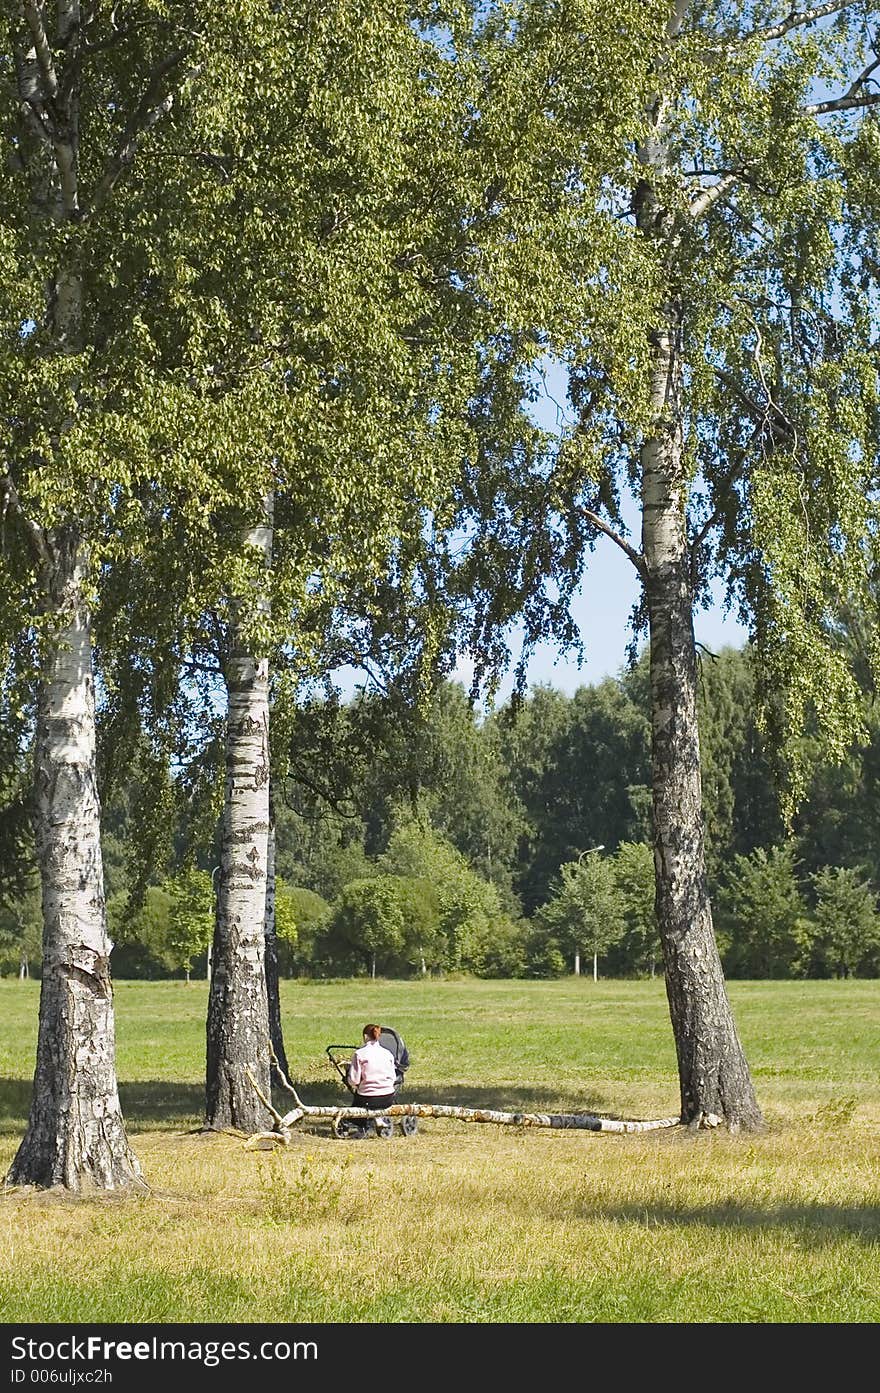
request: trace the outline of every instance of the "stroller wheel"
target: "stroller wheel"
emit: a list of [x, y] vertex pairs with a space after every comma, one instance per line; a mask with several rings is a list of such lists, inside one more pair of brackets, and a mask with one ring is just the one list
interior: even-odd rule
[[400, 1123], [401, 1133], [405, 1136], [410, 1136], [415, 1135], [418, 1129], [418, 1120], [416, 1116], [406, 1115], [401, 1118]]

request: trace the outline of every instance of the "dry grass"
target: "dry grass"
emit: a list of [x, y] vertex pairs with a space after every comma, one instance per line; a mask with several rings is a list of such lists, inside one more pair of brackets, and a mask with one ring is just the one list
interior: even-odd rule
[[[118, 994], [120, 1061], [130, 1132], [152, 1191], [147, 1196], [79, 1200], [18, 1190], [0, 1200], [0, 1316], [4, 1321], [203, 1322], [462, 1322], [875, 1322], [880, 1316], [878, 1141], [880, 1137], [880, 983], [732, 984], [731, 994], [768, 1123], [765, 1134], [749, 1138], [673, 1132], [630, 1136], [541, 1132], [444, 1121], [421, 1121], [416, 1137], [348, 1143], [333, 1140], [324, 1124], [298, 1132], [285, 1152], [248, 1152], [234, 1136], [197, 1133], [203, 992], [176, 984], [122, 984]], [[340, 1097], [321, 1051], [377, 1014], [404, 1032], [413, 1054], [409, 1097], [495, 1106], [595, 1107], [637, 1117], [675, 1112], [676, 1091], [662, 990], [656, 983], [284, 984], [287, 1043], [309, 1102]], [[0, 1171], [10, 1162], [23, 1124], [24, 1070], [35, 992], [0, 984], [0, 1063], [5, 1079]]]

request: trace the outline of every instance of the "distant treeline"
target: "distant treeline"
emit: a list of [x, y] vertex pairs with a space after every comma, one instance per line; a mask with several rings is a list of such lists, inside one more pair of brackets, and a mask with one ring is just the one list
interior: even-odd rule
[[[488, 976], [553, 976], [575, 971], [635, 976], [663, 970], [653, 908], [647, 671], [643, 660], [617, 678], [567, 694], [542, 686], [482, 717], [458, 683], [446, 682], [423, 713], [385, 696], [363, 696], [346, 703], [314, 702], [298, 709], [292, 725], [287, 779], [274, 793], [277, 880], [276, 911], [281, 972], [292, 976], [399, 975], [462, 971]], [[878, 774], [880, 724], [869, 706], [870, 742], [853, 746], [843, 764], [816, 768], [807, 798], [788, 831], [780, 815], [775, 779], [753, 716], [756, 706], [750, 652], [729, 649], [700, 660], [702, 766], [708, 863], [718, 939], [726, 974], [745, 978], [874, 975], [880, 973], [880, 813]], [[183, 803], [167, 788], [144, 789], [128, 784], [105, 807], [104, 853], [116, 977], [205, 973], [212, 922], [214, 847], [192, 847]], [[0, 918], [2, 971], [39, 970], [40, 919], [37, 892], [34, 888], [7, 902]], [[163, 867], [153, 866], [145, 885], [133, 893], [138, 817], [146, 793], [177, 819]]]

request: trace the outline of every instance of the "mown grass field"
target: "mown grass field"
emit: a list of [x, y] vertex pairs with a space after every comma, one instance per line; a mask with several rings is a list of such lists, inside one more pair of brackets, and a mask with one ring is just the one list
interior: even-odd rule
[[[129, 1131], [151, 1191], [142, 1197], [78, 1200], [19, 1190], [0, 1197], [0, 1319], [7, 1322], [877, 1322], [880, 1312], [880, 982], [730, 983], [729, 991], [768, 1126], [763, 1135], [744, 1138], [674, 1131], [632, 1135], [550, 1132], [424, 1119], [415, 1138], [334, 1141], [326, 1124], [299, 1129], [287, 1151], [247, 1152], [236, 1135], [201, 1135], [205, 983], [117, 983], [118, 1073]], [[597, 1111], [643, 1119], [677, 1113], [674, 1051], [662, 982], [561, 981], [283, 983], [283, 1021], [292, 1070], [307, 1103], [343, 1101], [346, 1096], [323, 1052], [328, 1043], [357, 1042], [364, 1020], [379, 1019], [404, 1033], [413, 1058], [404, 1098], [515, 1110]], [[25, 1125], [36, 1041], [38, 984], [0, 980], [0, 1173], [5, 1173]]]

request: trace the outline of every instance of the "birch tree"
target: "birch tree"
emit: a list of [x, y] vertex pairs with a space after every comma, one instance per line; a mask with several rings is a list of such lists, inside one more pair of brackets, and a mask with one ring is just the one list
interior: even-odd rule
[[[108, 479], [74, 453], [80, 403], [88, 389], [88, 290], [80, 230], [97, 211], [134, 153], [134, 146], [171, 95], [157, 74], [154, 102], [145, 101], [125, 134], [87, 154], [83, 147], [83, 68], [88, 62], [88, 12], [71, 0], [53, 7], [25, 2], [6, 14], [3, 59], [6, 119], [11, 128], [6, 151], [15, 173], [5, 206], [4, 281], [12, 291], [4, 361], [4, 471], [0, 484], [4, 511], [15, 525], [18, 556], [26, 550], [27, 574], [40, 619], [35, 750], [35, 810], [45, 929], [38, 1052], [29, 1129], [8, 1173], [11, 1182], [114, 1188], [137, 1182], [141, 1170], [128, 1145], [117, 1094], [113, 1021], [95, 774], [94, 685], [90, 631], [97, 522], [108, 503]], [[89, 156], [105, 165], [97, 178], [88, 179]]]
[[[204, 523], [222, 504], [257, 507], [263, 458], [255, 446], [246, 472], [240, 468], [240, 452], [266, 411], [258, 402], [266, 380], [263, 365], [246, 364], [220, 404], [212, 387], [209, 329], [214, 313], [195, 268], [224, 211], [194, 197], [206, 152], [179, 139], [188, 100], [211, 60], [211, 15], [205, 6], [178, 8], [174, 17], [147, 1], [126, 10], [72, 0], [27, 2], [6, 7], [0, 61], [2, 111], [10, 176], [3, 182], [0, 252], [4, 330], [0, 359], [0, 427], [4, 447], [0, 493], [8, 532], [2, 563], [8, 591], [3, 610], [8, 673], [34, 719], [34, 803], [44, 922], [43, 970], [34, 1094], [28, 1128], [8, 1175], [11, 1182], [113, 1190], [140, 1183], [140, 1168], [127, 1141], [118, 1098], [95, 755], [95, 632], [112, 648], [113, 576], [121, 560], [147, 575], [154, 560], [150, 498], [158, 492], [188, 531], [190, 552], [218, 550]], [[223, 69], [215, 51], [213, 97], [205, 105], [216, 113]], [[237, 409], [244, 414], [233, 452], [228, 422]]]
[[[236, 235], [200, 233], [200, 280], [214, 307], [214, 323], [199, 326], [219, 413], [254, 364], [270, 374], [277, 396], [259, 402], [253, 473], [272, 497], [273, 527], [243, 505], [209, 510], [219, 539], [238, 521], [249, 540], [240, 555], [216, 542], [195, 574], [188, 520], [157, 496], [155, 515], [162, 553], [152, 585], [118, 583], [130, 637], [113, 679], [119, 693], [129, 692], [145, 671], [156, 696], [149, 716], [160, 743], [173, 730], [198, 744], [200, 719], [217, 689], [228, 699], [223, 835], [208, 1033], [206, 1121], [210, 1127], [262, 1125], [260, 1096], [246, 1080], [249, 1069], [265, 1096], [269, 1084], [265, 937], [268, 837], [268, 670], [318, 677], [341, 612], [355, 608], [365, 629], [382, 627], [385, 593], [417, 589], [417, 572], [472, 428], [465, 409], [479, 382], [478, 334], [462, 314], [473, 309], [456, 281], [449, 248], [458, 208], [445, 187], [456, 157], [455, 72], [420, 27], [417, 5], [360, 3], [318, 8], [292, 2], [248, 6], [247, 46], [240, 39], [236, 13], [212, 14], [213, 54], [226, 104], [188, 104], [186, 138], [199, 151], [200, 199], [223, 208]], [[175, 679], [186, 673], [189, 690], [182, 694]]]
[[[636, 624], [649, 634], [656, 895], [685, 1121], [722, 1117], [731, 1130], [759, 1127], [762, 1119], [725, 991], [705, 880], [693, 615], [719, 573], [753, 630], [765, 680], [767, 725], [788, 755], [786, 801], [793, 807], [804, 785], [797, 740], [807, 710], [814, 708], [827, 750], [840, 755], [859, 716], [856, 681], [830, 636], [847, 597], [864, 593], [876, 467], [877, 371], [876, 367], [878, 72], [873, 6], [841, 0], [794, 11], [780, 5], [730, 7], [679, 0], [605, 9], [592, 3], [529, 4], [491, 7], [456, 39], [481, 91], [471, 137], [476, 158], [495, 173], [481, 221], [475, 217], [467, 267], [519, 343], [525, 387], [553, 360], [568, 374], [568, 425], [530, 458], [511, 456], [491, 477], [503, 502], [491, 523], [476, 521], [472, 564], [462, 572], [476, 599], [477, 630], [492, 663], [492, 633], [520, 611], [528, 644], [549, 633], [572, 640], [568, 602], [596, 538], [609, 537], [635, 567], [643, 597]], [[641, 537], [627, 535], [620, 499], [631, 488], [641, 510]], [[480, 520], [479, 498], [462, 515]]]
[[[269, 878], [270, 787], [268, 658], [257, 656], [234, 598], [224, 676], [227, 699], [225, 768], [226, 780], [220, 844], [220, 868], [207, 1025], [206, 1118], [212, 1126], [234, 1126], [254, 1132], [261, 1123], [261, 1101], [243, 1084], [245, 1069], [259, 1069], [259, 1076], [268, 1087], [270, 1042], [269, 1011], [265, 970], [267, 895], [275, 890]], [[266, 573], [272, 564], [273, 500], [268, 494], [261, 523], [249, 531], [246, 542], [256, 552]]]

